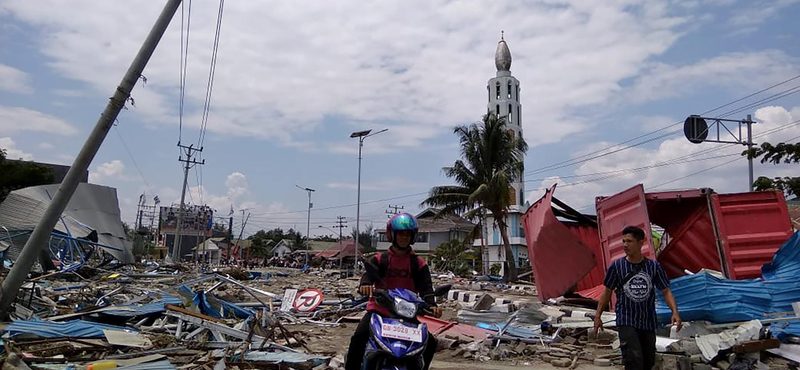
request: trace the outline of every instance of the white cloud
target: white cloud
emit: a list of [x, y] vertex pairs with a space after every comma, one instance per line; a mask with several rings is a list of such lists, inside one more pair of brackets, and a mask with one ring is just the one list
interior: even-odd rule
[[77, 132], [75, 128], [63, 120], [56, 117], [33, 110], [21, 107], [14, 107], [0, 106], [0, 133], [14, 132], [19, 131], [37, 131], [61, 135], [71, 135]]
[[739, 53], [731, 53], [700, 61], [696, 63], [682, 66], [655, 63], [637, 79], [625, 96], [625, 101], [643, 102], [667, 98], [689, 93], [700, 88], [707, 88], [711, 86], [722, 86], [733, 89], [738, 87], [744, 91], [752, 90], [752, 86], [766, 86], [785, 79], [797, 74], [798, 70], [797, 60], [778, 50], [770, 50], [761, 52]]
[[54, 94], [59, 96], [72, 98], [77, 97], [82, 97], [86, 95], [86, 92], [79, 90], [61, 89], [52, 90]]
[[107, 183], [110, 179], [123, 180], [128, 180], [125, 174], [125, 165], [121, 160], [115, 159], [96, 166], [94, 171], [90, 171], [89, 176], [89, 181], [92, 183], [98, 183], [102, 182]]
[[11, 159], [33, 160], [34, 158], [33, 154], [26, 153], [20, 149], [17, 149], [14, 141], [9, 137], [0, 137], [0, 149], [4, 149], [6, 152], [6, 158]]
[[[412, 182], [406, 179], [400, 178], [389, 178], [374, 182], [361, 182], [361, 190], [376, 190], [380, 191], [405, 189], [406, 190], [420, 187], [420, 184]], [[334, 189], [343, 189], [356, 190], [358, 185], [357, 183], [334, 182], [326, 183], [326, 187]]]
[[745, 27], [749, 26], [754, 27], [763, 23], [770, 19], [775, 17], [780, 14], [780, 11], [799, 2], [796, 0], [769, 0], [767, 1], [751, 1], [747, 3], [750, 5], [742, 9], [737, 10], [730, 20], [733, 25], [739, 27]]
[[43, 142], [36, 146], [40, 149], [45, 150], [51, 150], [55, 148], [55, 146], [47, 142]]
[[[232, 1], [225, 8], [209, 127], [212, 135], [232, 135], [268, 138], [292, 147], [302, 136], [318, 128], [325, 117], [340, 117], [356, 130], [381, 122], [392, 129], [385, 136], [384, 151], [424, 146], [425, 141], [437, 135], [448, 134], [452, 126], [477, 120], [486, 110], [486, 80], [494, 76], [493, 56], [500, 30], [504, 28], [515, 61], [511, 71], [522, 81], [523, 119], [531, 145], [554, 142], [591, 124], [591, 119], [572, 118], [585, 107], [607, 102], [621, 92], [620, 81], [637, 76], [649, 59], [666, 51], [683, 33], [690, 17], [672, 16], [661, 2], [620, 1], [616, 2], [547, 0], [538, 3], [419, 1], [367, 4], [361, 1], [258, 5]], [[160, 9], [161, 3], [100, 4], [86, 0], [67, 4], [52, 0], [46, 3], [11, 0], [1, 6], [14, 16], [34, 25], [47, 25], [38, 45], [56, 71], [88, 84], [104, 94], [112, 91], [140, 44]], [[174, 21], [144, 73], [148, 79], [147, 87], [134, 90], [137, 108], [130, 111], [145, 116], [150, 124], [175, 125], [179, 56], [177, 52], [180, 43], [179, 20]], [[202, 106], [216, 11], [212, 3], [194, 3], [189, 55], [187, 97], [193, 108], [185, 120], [197, 128], [199, 113], [194, 106]], [[327, 148], [332, 151], [353, 150], [344, 144]], [[88, 5], [97, 11], [89, 14], [79, 12]], [[312, 143], [300, 143], [300, 148], [314, 148]]]
[[[655, 149], [636, 147], [583, 163], [570, 174], [539, 179], [541, 175], [527, 175], [527, 200], [533, 202], [543, 195], [543, 188], [559, 183], [555, 196], [576, 208], [588, 206], [580, 211], [594, 213], [594, 197], [611, 195], [640, 183], [645, 184], [645, 191], [660, 191], [672, 189], [709, 187], [721, 193], [747, 191], [747, 161], [739, 155], [744, 150], [744, 146], [712, 143], [692, 144], [682, 137], [663, 140]], [[800, 106], [790, 110], [777, 106], [760, 108], [753, 117], [760, 122], [753, 127], [754, 142], [797, 141], [800, 136], [800, 125], [791, 123], [800, 119]], [[754, 168], [755, 177], [764, 176], [771, 177], [797, 173], [796, 164], [775, 166], [756, 162]], [[607, 147], [611, 143], [596, 143], [588, 152]], [[638, 171], [621, 171], [638, 167]]]
[[33, 88], [29, 84], [29, 76], [24, 72], [4, 64], [0, 64], [0, 91], [4, 91], [23, 94], [29, 94], [33, 92]]

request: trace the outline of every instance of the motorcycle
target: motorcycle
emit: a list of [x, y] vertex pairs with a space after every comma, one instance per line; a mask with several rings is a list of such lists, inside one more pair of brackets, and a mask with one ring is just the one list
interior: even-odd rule
[[[416, 316], [433, 313], [430, 306], [415, 293], [406, 289], [398, 288], [389, 290], [377, 290], [372, 294], [377, 303], [389, 309], [392, 317], [384, 317], [376, 313], [372, 315], [370, 322], [370, 338], [367, 344], [365, 355], [362, 365], [362, 370], [421, 370], [425, 365], [423, 355], [427, 343], [429, 333], [426, 325], [418, 320]], [[450, 289], [451, 285], [445, 285], [436, 289], [433, 296], [445, 296]]]

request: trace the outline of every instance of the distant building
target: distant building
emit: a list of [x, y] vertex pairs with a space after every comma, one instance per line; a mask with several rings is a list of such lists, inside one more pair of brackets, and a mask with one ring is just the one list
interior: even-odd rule
[[282, 239], [271, 249], [270, 253], [270, 257], [277, 257], [281, 258], [288, 254], [292, 254], [292, 241], [287, 239]]
[[[72, 166], [31, 161], [13, 160], [8, 161], [12, 161], [30, 163], [46, 167], [50, 169], [53, 175], [54, 179], [52, 184], [60, 184], [63, 180], [69, 170]], [[89, 172], [86, 170], [79, 179], [79, 182], [88, 183]]]
[[[475, 224], [457, 215], [443, 215], [437, 219], [439, 210], [430, 208], [423, 211], [416, 216], [419, 226], [419, 231], [417, 234], [415, 243], [413, 246], [415, 252], [423, 254], [432, 253], [441, 244], [453, 240], [458, 240], [463, 241], [475, 227]], [[386, 235], [386, 229], [377, 230], [378, 237], [377, 250], [387, 250], [391, 245]]]

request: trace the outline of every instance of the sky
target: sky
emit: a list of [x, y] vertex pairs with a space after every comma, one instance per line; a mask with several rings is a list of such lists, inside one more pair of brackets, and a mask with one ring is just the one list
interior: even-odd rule
[[[747, 161], [737, 156], [743, 146], [713, 143], [691, 144], [682, 136], [682, 122], [690, 114], [741, 120], [752, 114], [754, 142], [796, 140], [800, 133], [800, 97], [800, 67], [800, 26], [793, 15], [800, 14], [800, 0], [573, 0], [507, 1], [404, 0], [379, 2], [347, 1], [225, 1], [204, 138], [200, 136], [219, 7], [218, 1], [196, 1], [179, 9], [151, 59], [126, 106], [90, 166], [90, 182], [117, 188], [123, 221], [133, 222], [140, 194], [151, 204], [156, 194], [164, 205], [179, 201], [183, 175], [177, 144], [201, 146], [204, 165], [189, 170], [187, 202], [210, 205], [222, 219], [234, 211], [236, 233], [241, 227], [243, 214], [251, 213], [244, 234], [279, 227], [306, 230], [307, 193], [296, 186], [314, 188], [310, 228], [312, 236], [331, 234], [337, 216], [347, 217], [349, 228], [356, 224], [358, 143], [349, 133], [369, 129], [389, 129], [364, 141], [361, 186], [361, 225], [384, 225], [390, 204], [415, 214], [430, 187], [452, 183], [440, 170], [460, 157], [453, 127], [478, 121], [487, 109], [486, 82], [495, 75], [494, 54], [502, 30], [513, 57], [511, 73], [521, 81], [523, 135], [530, 147], [525, 159], [526, 199], [534, 203], [555, 182], [557, 197], [583, 212], [594, 213], [594, 199], [643, 183], [647, 191], [707, 187], [723, 193], [747, 191]], [[0, 146], [13, 158], [71, 165], [166, 1], [0, 0]], [[755, 177], [797, 175], [797, 165], [755, 164]], [[181, 39], [187, 40], [183, 111], [181, 115]]]

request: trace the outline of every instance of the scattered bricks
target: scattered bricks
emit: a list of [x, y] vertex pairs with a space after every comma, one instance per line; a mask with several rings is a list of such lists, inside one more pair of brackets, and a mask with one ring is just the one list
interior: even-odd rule
[[572, 364], [572, 360], [568, 358], [564, 358], [566, 359], [557, 359], [551, 362], [552, 365], [556, 367], [568, 367]]
[[571, 336], [567, 336], [564, 340], [563, 339], [564, 343], [572, 345], [576, 344], [578, 342], [577, 338]]
[[696, 363], [692, 365], [692, 370], [711, 370], [712, 366], [704, 363]]
[[495, 299], [490, 295], [488, 294], [481, 294], [483, 295], [479, 296], [473, 307], [474, 310], [489, 310], [494, 302]]
[[611, 360], [607, 359], [606, 359], [596, 358], [598, 359], [594, 359], [593, 364], [597, 366], [601, 366], [605, 367], [607, 366], [611, 366], [612, 364]]
[[[603, 344], [610, 344], [616, 340], [617, 339], [617, 335], [616, 333], [609, 330], [604, 330], [598, 332], [594, 339], [595, 342]], [[593, 332], [591, 329], [589, 333]], [[590, 339], [591, 341], [591, 337], [590, 335]]]
[[690, 360], [693, 364], [696, 363], [700, 363], [704, 362], [703, 358], [701, 354], [696, 354], [698, 355], [692, 355], [690, 356]]
[[678, 356], [670, 355], [663, 355], [661, 356], [662, 360], [662, 370], [679, 370], [678, 360]]
[[528, 346], [526, 343], [520, 342], [515, 348], [514, 350], [518, 353], [524, 353]]
[[717, 367], [722, 370], [726, 370], [730, 367], [730, 363], [724, 360], [721, 360], [716, 363], [716, 367]]
[[451, 349], [456, 347], [457, 343], [457, 341], [452, 339], [444, 338], [440, 338], [436, 341], [438, 342], [437, 351], [440, 351], [446, 349]]
[[554, 357], [548, 354], [545, 354], [541, 356], [543, 361], [550, 363], [553, 363], [551, 362], [557, 360], [560, 358]]
[[454, 357], [462, 356], [466, 354], [467, 355], [469, 355], [470, 354], [467, 348], [461, 347], [456, 350], [454, 354]]

